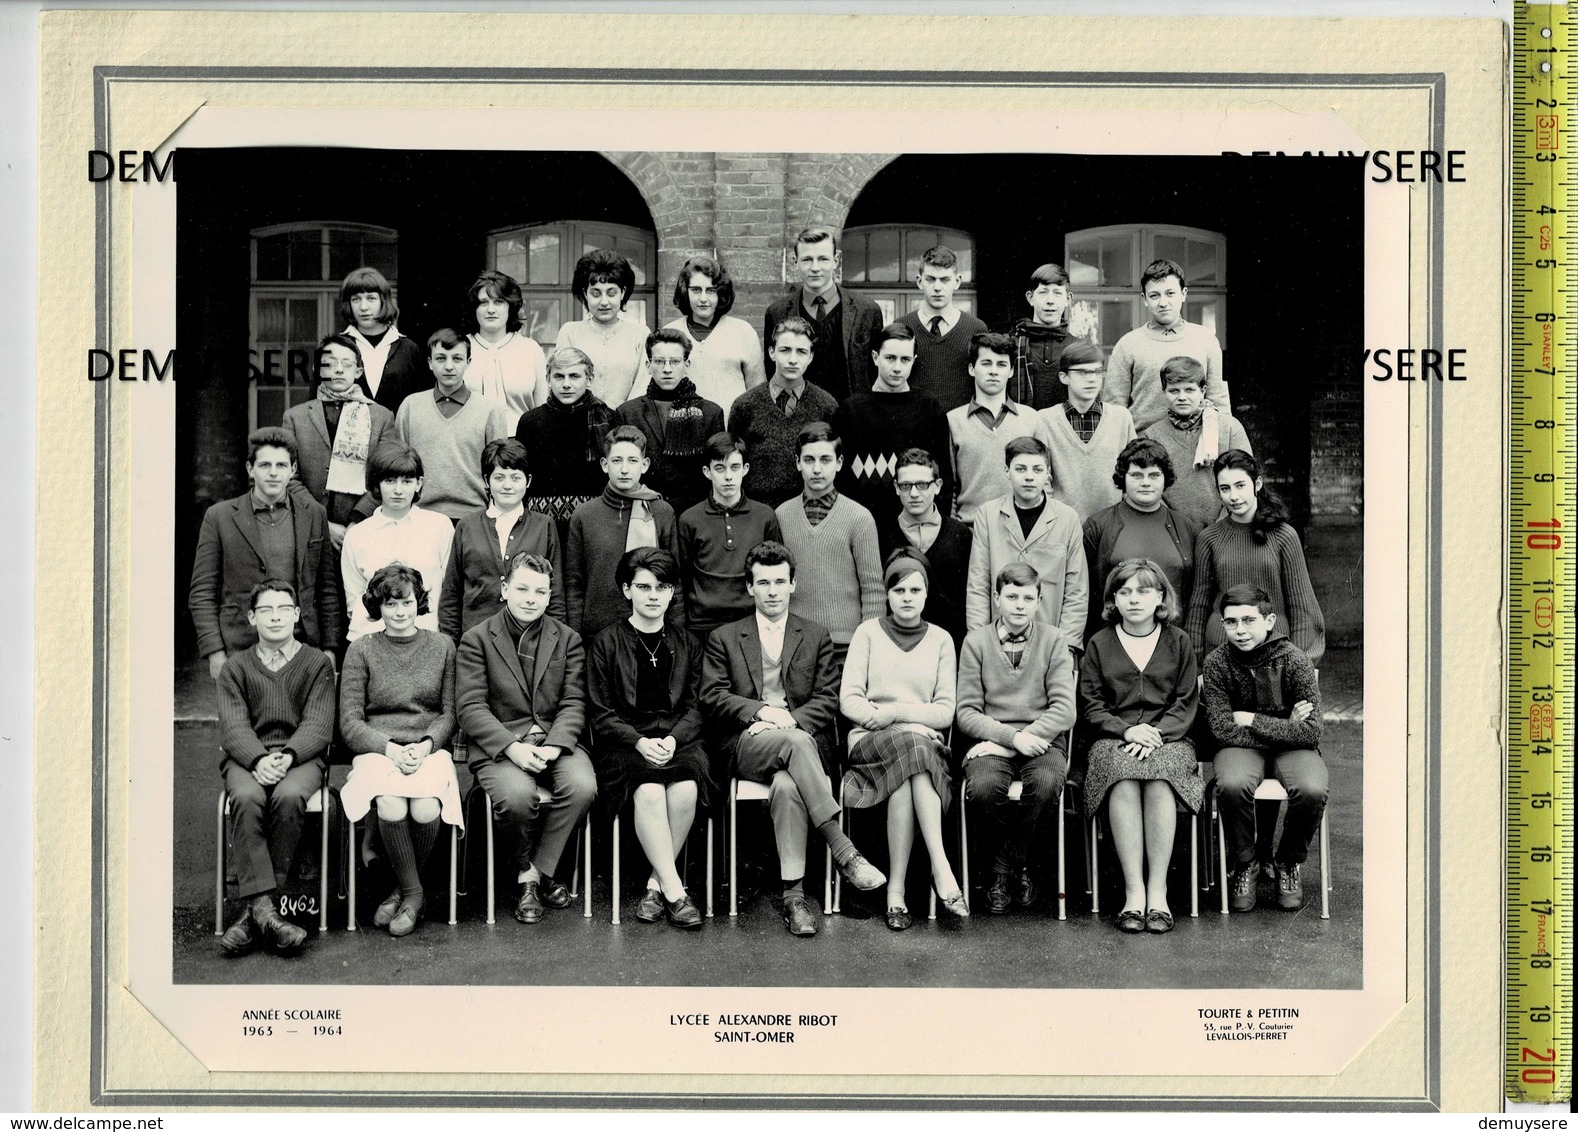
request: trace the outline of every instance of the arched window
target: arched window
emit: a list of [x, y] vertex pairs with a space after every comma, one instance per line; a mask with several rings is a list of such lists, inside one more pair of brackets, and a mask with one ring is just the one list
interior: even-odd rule
[[325, 335], [343, 329], [339, 311], [339, 285], [346, 275], [361, 265], [376, 268], [398, 287], [398, 234], [392, 229], [350, 222], [310, 221], [261, 228], [251, 231], [250, 330], [251, 364], [259, 375], [251, 383], [249, 427], [277, 426], [287, 409], [312, 397], [312, 353]]
[[564, 323], [583, 318], [585, 313], [571, 288], [575, 264], [582, 255], [601, 248], [614, 251], [631, 261], [637, 282], [622, 317], [655, 329], [657, 312], [656, 277], [656, 238], [652, 232], [624, 225], [587, 221], [560, 221], [494, 231], [488, 237], [487, 260], [489, 267], [513, 277], [521, 287], [526, 301], [522, 314], [525, 329], [545, 350], [550, 352]]
[[1180, 226], [1130, 224], [1087, 229], [1066, 235], [1064, 263], [1070, 276], [1070, 288], [1076, 304], [1087, 303], [1093, 308], [1096, 340], [1108, 353], [1120, 336], [1145, 322], [1146, 316], [1139, 294], [1139, 279], [1145, 267], [1155, 259], [1170, 259], [1183, 269], [1189, 294], [1183, 310], [1186, 320], [1211, 328], [1226, 349], [1225, 318], [1226, 281], [1225, 237], [1218, 233]]
[[920, 307], [924, 301], [916, 284], [923, 252], [940, 244], [952, 249], [958, 257], [962, 283], [953, 300], [957, 308], [974, 313], [976, 293], [974, 284], [975, 240], [968, 232], [934, 226], [897, 224], [846, 228], [842, 235], [842, 283], [878, 304], [886, 321], [892, 321]]

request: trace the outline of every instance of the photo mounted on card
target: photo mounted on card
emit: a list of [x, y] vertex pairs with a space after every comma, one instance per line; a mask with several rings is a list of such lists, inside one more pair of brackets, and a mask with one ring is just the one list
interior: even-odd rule
[[[593, 72], [281, 70], [95, 72], [96, 345], [89, 357], [98, 561], [114, 570], [95, 620], [94, 1002], [141, 1044], [96, 1044], [96, 1090], [133, 1097], [154, 1048], [181, 1065], [166, 1095], [217, 1104], [258, 1086], [355, 1092], [365, 1080], [469, 1103], [562, 1098], [595, 1070], [621, 1105], [655, 1084], [769, 1105], [787, 1075], [834, 1095], [1118, 1099], [1219, 1090], [1442, 1103], [1442, 771], [1464, 753], [1443, 742], [1444, 685], [1481, 704], [1494, 687], [1443, 664], [1443, 633], [1494, 644], [1477, 605], [1442, 619], [1448, 593], [1481, 567], [1466, 497], [1447, 511], [1441, 485], [1495, 470], [1499, 323], [1474, 302], [1444, 233], [1499, 232], [1500, 119], [1443, 95], [1496, 53], [1494, 35], [1468, 25], [1435, 34], [1452, 64], [1345, 75], [1284, 58], [1255, 76], [1145, 67], [962, 75], [654, 70], [639, 88], [600, 85]], [[1486, 427], [1447, 464], [1442, 438], [1472, 401]], [[765, 21], [663, 21], [745, 34], [774, 65]], [[495, 26], [569, 36], [577, 20], [506, 20]], [[982, 35], [953, 21], [916, 21], [903, 36]]]

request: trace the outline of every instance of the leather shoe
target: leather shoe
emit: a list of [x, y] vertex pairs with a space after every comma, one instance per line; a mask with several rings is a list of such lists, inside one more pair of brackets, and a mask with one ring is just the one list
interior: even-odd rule
[[1245, 913], [1255, 910], [1258, 896], [1257, 890], [1261, 870], [1254, 862], [1243, 865], [1231, 875], [1230, 908], [1233, 913]]
[[783, 908], [783, 919], [791, 935], [805, 937], [814, 936], [817, 931], [815, 909], [806, 897], [799, 895], [792, 895], [784, 897]]
[[524, 924], [534, 924], [541, 921], [545, 913], [544, 904], [540, 894], [539, 882], [529, 881], [522, 885], [520, 895], [514, 913], [516, 920]]
[[255, 946], [257, 941], [249, 906], [243, 908], [239, 916], [224, 932], [220, 942], [221, 950], [226, 956], [235, 957], [249, 953]]
[[1017, 878], [1017, 889], [1016, 898], [1019, 905], [1024, 908], [1030, 908], [1039, 902], [1040, 896], [1039, 887], [1032, 878], [1029, 869], [1021, 869]]
[[1277, 867], [1278, 893], [1277, 899], [1279, 908], [1286, 911], [1298, 911], [1303, 907], [1304, 896], [1301, 878], [1301, 866], [1297, 864], [1284, 865], [1280, 863]]
[[682, 895], [678, 901], [670, 902], [664, 899], [668, 922], [673, 926], [686, 930], [697, 930], [703, 926], [704, 918], [701, 912], [691, 901], [688, 895]]
[[1115, 927], [1121, 932], [1130, 934], [1141, 933], [1146, 930], [1146, 914], [1136, 909], [1125, 909], [1120, 911], [1115, 921]]
[[1006, 871], [996, 871], [987, 893], [987, 909], [990, 913], [998, 915], [1007, 913], [1012, 905], [1013, 895], [1011, 886], [1012, 874]]
[[540, 884], [540, 891], [542, 902], [548, 907], [559, 909], [567, 907], [573, 899], [571, 892], [565, 884], [553, 878], [544, 876]]
[[913, 921], [910, 913], [906, 908], [898, 907], [888, 908], [885, 917], [886, 926], [893, 931], [902, 931], [911, 927]]
[[388, 928], [390, 935], [397, 938], [407, 936], [413, 932], [420, 920], [422, 912], [422, 903], [403, 902]]
[[946, 911], [958, 918], [968, 918], [971, 914], [966, 900], [962, 891], [957, 891], [947, 896], [939, 896], [939, 903]]
[[275, 909], [272, 895], [267, 894], [254, 898], [250, 910], [251, 918], [265, 944], [281, 955], [291, 955], [301, 950], [308, 938], [306, 930], [283, 919]]
[[382, 928], [387, 927], [398, 913], [403, 897], [401, 890], [397, 887], [377, 908], [373, 917], [374, 926]]
[[872, 865], [862, 854], [857, 853], [838, 867], [845, 880], [859, 891], [871, 891], [885, 884], [887, 879], [884, 873]]
[[638, 903], [635, 912], [636, 919], [641, 922], [648, 923], [653, 923], [663, 918], [665, 911], [665, 901], [658, 889], [647, 888]]
[[1154, 934], [1164, 934], [1173, 930], [1174, 926], [1174, 918], [1168, 911], [1154, 909], [1147, 911], [1145, 918], [1145, 928], [1147, 932]]

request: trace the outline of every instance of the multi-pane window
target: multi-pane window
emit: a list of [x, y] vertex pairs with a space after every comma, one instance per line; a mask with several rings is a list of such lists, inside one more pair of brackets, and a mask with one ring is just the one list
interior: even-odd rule
[[522, 314], [525, 331], [550, 353], [563, 323], [581, 319], [586, 315], [571, 287], [576, 262], [583, 254], [600, 249], [612, 250], [628, 259], [635, 270], [636, 286], [621, 317], [655, 330], [657, 311], [655, 234], [633, 227], [589, 221], [564, 221], [495, 231], [488, 238], [487, 256], [489, 267], [513, 277], [522, 289], [525, 302]]
[[391, 229], [362, 224], [333, 222], [307, 222], [256, 229], [251, 234], [250, 332], [251, 364], [259, 375], [250, 383], [249, 428], [278, 425], [287, 409], [312, 397], [312, 353], [322, 337], [344, 328], [339, 313], [339, 285], [346, 275], [360, 266], [376, 267], [395, 286], [398, 276], [398, 235]]
[[1189, 294], [1183, 310], [1186, 319], [1210, 328], [1226, 348], [1225, 321], [1226, 278], [1225, 271], [1225, 238], [1220, 234], [1199, 229], [1162, 225], [1119, 225], [1072, 232], [1066, 236], [1064, 265], [1070, 276], [1070, 288], [1075, 304], [1070, 325], [1077, 319], [1094, 323], [1096, 341], [1108, 352], [1123, 334], [1143, 323], [1147, 317], [1139, 296], [1139, 279], [1145, 267], [1155, 259], [1170, 259], [1183, 269]]
[[918, 225], [873, 225], [845, 229], [842, 235], [842, 283], [880, 306], [885, 321], [892, 321], [920, 307], [924, 300], [916, 285], [924, 251], [941, 244], [956, 252], [962, 283], [954, 298], [955, 305], [965, 312], [975, 311], [975, 238], [960, 230]]

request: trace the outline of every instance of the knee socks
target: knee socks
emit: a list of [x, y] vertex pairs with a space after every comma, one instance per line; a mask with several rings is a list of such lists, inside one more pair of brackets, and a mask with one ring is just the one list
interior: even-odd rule
[[405, 902], [420, 907], [424, 896], [421, 880], [421, 869], [437, 837], [439, 822], [419, 823], [404, 820], [393, 822], [379, 818], [380, 832]]

